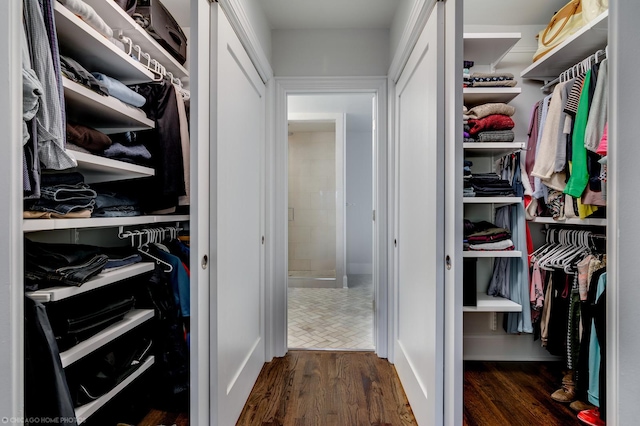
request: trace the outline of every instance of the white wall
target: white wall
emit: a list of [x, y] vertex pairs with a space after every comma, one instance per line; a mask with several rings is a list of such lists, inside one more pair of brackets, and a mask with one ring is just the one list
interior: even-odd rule
[[385, 30], [347, 30], [272, 30], [272, 47], [271, 62], [275, 76], [283, 77], [300, 76], [385, 76], [389, 66], [389, 32]]
[[371, 274], [373, 270], [372, 251], [373, 243], [372, 214], [372, 131], [367, 132], [347, 132], [346, 137], [346, 197], [347, 263], [347, 274]]
[[250, 0], [238, 0], [242, 7], [255, 32], [257, 37], [260, 42], [262, 49], [267, 59], [271, 57], [272, 45], [271, 29], [265, 17], [261, 6], [260, 5], [260, 1]]
[[408, 21], [410, 13], [416, 2], [421, 0], [403, 0], [399, 2], [390, 30], [390, 41], [389, 45], [390, 49], [390, 57], [392, 58], [397, 48]]

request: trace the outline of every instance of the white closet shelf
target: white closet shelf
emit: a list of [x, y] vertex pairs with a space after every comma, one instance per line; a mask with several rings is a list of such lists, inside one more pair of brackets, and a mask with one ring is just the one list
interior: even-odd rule
[[522, 312], [522, 306], [508, 299], [490, 296], [485, 293], [477, 293], [477, 306], [463, 306], [463, 312]]
[[53, 287], [26, 293], [27, 296], [42, 303], [53, 302], [79, 295], [86, 292], [98, 289], [126, 279], [152, 271], [155, 265], [151, 262], [142, 262], [106, 272], [100, 273], [79, 287], [63, 286]]
[[186, 68], [182, 65], [172, 56], [151, 36], [141, 27], [121, 8], [117, 5], [115, 1], [99, 0], [85, 0], [85, 2], [94, 8], [94, 9], [113, 30], [115, 35], [119, 32], [128, 37], [136, 44], [140, 46], [143, 52], [147, 53], [165, 67], [167, 71], [171, 72], [175, 77], [180, 78], [188, 77], [189, 73]]
[[521, 93], [521, 87], [467, 87], [463, 89], [464, 106], [471, 107], [490, 102], [497, 102], [508, 103]]
[[588, 218], [582, 219], [576, 218], [561, 220], [555, 220], [550, 217], [537, 217], [529, 221], [535, 223], [545, 224], [568, 225], [598, 226], [607, 226], [607, 219], [601, 218]]
[[475, 251], [467, 250], [463, 252], [463, 258], [498, 258], [502, 257], [513, 258], [521, 258], [523, 253], [517, 250], [503, 251]]
[[154, 122], [148, 118], [142, 110], [129, 105], [111, 96], [103, 96], [67, 78], [63, 78], [64, 92], [68, 117], [70, 121], [94, 128], [106, 134], [118, 133], [122, 132], [151, 129], [155, 127]]
[[184, 222], [189, 220], [189, 215], [147, 215], [143, 216], [110, 218], [88, 218], [66, 219], [23, 219], [23, 232], [30, 232], [69, 229], [98, 228], [124, 226], [128, 226], [148, 224], [174, 222]]
[[90, 72], [100, 72], [117, 79], [126, 84], [133, 84], [153, 81], [153, 74], [147, 69], [128, 55], [122, 50], [58, 2], [54, 2], [55, 15], [57, 34], [62, 54], [77, 61]]
[[84, 341], [61, 353], [60, 356], [63, 368], [65, 368], [89, 354], [109, 343], [154, 317], [154, 309], [137, 309], [131, 311], [125, 315], [124, 319], [106, 328], [99, 333]]
[[465, 156], [468, 156], [469, 154], [476, 155], [500, 157], [526, 148], [526, 142], [467, 142], [463, 144]]
[[463, 33], [463, 44], [464, 60], [474, 61], [475, 65], [490, 65], [493, 69], [521, 38], [521, 33], [517, 32], [511, 33]]
[[522, 202], [522, 198], [518, 197], [463, 197], [463, 203], [466, 204], [517, 204]]
[[599, 50], [605, 48], [608, 42], [608, 10], [583, 27], [559, 45], [521, 72], [521, 77], [524, 78], [548, 81], [555, 79], [564, 71]]
[[77, 408], [75, 412], [78, 424], [84, 423], [86, 420], [115, 396], [129, 385], [151, 367], [154, 363], [154, 357], [150, 355], [141, 366], [119, 384], [106, 394], [94, 401]]
[[78, 165], [77, 170], [83, 174], [86, 183], [90, 184], [94, 183], [150, 177], [155, 175], [155, 170], [151, 168], [111, 159], [99, 156], [76, 151], [70, 151], [72, 155], [76, 158]]

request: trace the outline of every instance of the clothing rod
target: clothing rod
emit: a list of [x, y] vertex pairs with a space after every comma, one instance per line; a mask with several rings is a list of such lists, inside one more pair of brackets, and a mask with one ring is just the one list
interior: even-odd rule
[[132, 39], [122, 34], [119, 34], [119, 38], [128, 48], [127, 55], [137, 57], [140, 64], [158, 76], [157, 80], [154, 77], [154, 81], [161, 81], [165, 77], [169, 78], [171, 82], [177, 85], [182, 89], [184, 88], [182, 81], [170, 72], [159, 62], [147, 53], [142, 51], [142, 48], [138, 45], [133, 43]]
[[586, 73], [589, 68], [594, 64], [596, 64], [607, 57], [606, 50], [598, 50], [583, 60], [575, 64], [561, 73], [558, 77], [542, 86], [540, 90], [544, 91], [550, 88], [560, 82], [563, 82], [582, 74]]

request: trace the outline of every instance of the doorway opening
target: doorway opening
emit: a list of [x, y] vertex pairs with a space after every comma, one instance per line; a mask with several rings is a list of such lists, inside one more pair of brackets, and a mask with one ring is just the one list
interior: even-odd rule
[[375, 97], [371, 92], [315, 95], [288, 95], [288, 180], [287, 203], [288, 228], [287, 313], [288, 349], [375, 350], [374, 336], [373, 235], [373, 159], [374, 135], [372, 102]]

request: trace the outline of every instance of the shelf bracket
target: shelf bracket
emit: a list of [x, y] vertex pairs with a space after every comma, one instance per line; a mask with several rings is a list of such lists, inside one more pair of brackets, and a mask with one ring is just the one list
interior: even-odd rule
[[497, 329], [497, 313], [495, 312], [491, 312], [489, 316], [489, 327], [491, 331], [496, 331]]

